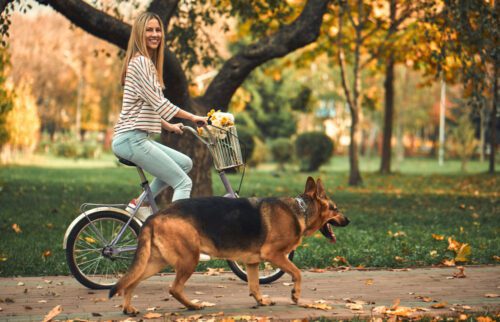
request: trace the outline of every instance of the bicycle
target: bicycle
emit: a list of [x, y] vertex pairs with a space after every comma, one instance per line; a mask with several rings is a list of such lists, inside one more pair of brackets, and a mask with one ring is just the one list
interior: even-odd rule
[[[74, 277], [83, 285], [91, 289], [107, 289], [112, 287], [116, 282], [127, 270], [134, 256], [137, 245], [137, 237], [143, 222], [137, 216], [140, 206], [147, 200], [154, 214], [159, 211], [142, 168], [127, 160], [118, 158], [119, 163], [129, 166], [135, 166], [140, 178], [143, 191], [137, 200], [137, 205], [131, 213], [125, 210], [126, 204], [105, 204], [83, 203], [80, 208], [81, 213], [67, 228], [63, 242], [63, 247], [66, 252], [66, 259], [70, 270]], [[207, 129], [208, 137], [203, 137], [192, 127], [184, 126], [183, 130], [190, 132], [198, 139], [207, 146], [211, 154], [216, 169], [226, 191], [224, 197], [233, 198], [238, 198], [224, 171], [246, 165], [240, 148], [240, 144], [235, 127], [222, 128], [210, 125], [203, 128]], [[284, 272], [278, 268], [274, 268], [269, 263], [265, 262], [260, 264], [259, 283], [264, 284], [272, 283], [283, 276]], [[242, 264], [228, 259], [227, 263], [233, 273], [243, 280], [247, 282], [247, 274]], [[295, 253], [291, 252], [288, 259], [292, 260]], [[240, 182], [240, 189], [243, 180], [244, 170]]]

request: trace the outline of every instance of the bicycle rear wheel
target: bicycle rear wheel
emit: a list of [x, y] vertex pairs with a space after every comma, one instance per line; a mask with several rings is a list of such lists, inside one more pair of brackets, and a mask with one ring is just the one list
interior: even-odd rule
[[[273, 282], [277, 280], [283, 276], [285, 272], [278, 268], [273, 266], [270, 262], [263, 262], [259, 264], [259, 284], [268, 284]], [[230, 268], [240, 279], [246, 282], [248, 281], [247, 276], [244, 264], [236, 261], [227, 261]], [[288, 256], [289, 260], [292, 261], [294, 256], [293, 250]]]
[[117, 243], [112, 246], [110, 244], [116, 237], [122, 228], [130, 219], [127, 215], [117, 212], [106, 210], [93, 213], [81, 219], [70, 232], [67, 239], [66, 256], [69, 268], [74, 277], [83, 285], [92, 289], [107, 289], [114, 285], [117, 281], [128, 269], [133, 259], [137, 245], [137, 237], [140, 231], [140, 226], [136, 221], [132, 220]]

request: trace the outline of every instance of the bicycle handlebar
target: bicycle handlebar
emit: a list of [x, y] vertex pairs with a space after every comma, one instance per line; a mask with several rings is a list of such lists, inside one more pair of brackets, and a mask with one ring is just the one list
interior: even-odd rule
[[[182, 130], [188, 130], [190, 132], [198, 139], [203, 143], [206, 145], [210, 145], [214, 143], [208, 141], [199, 135], [197, 130], [189, 126], [184, 126], [183, 125]], [[209, 131], [208, 133], [210, 133]]]

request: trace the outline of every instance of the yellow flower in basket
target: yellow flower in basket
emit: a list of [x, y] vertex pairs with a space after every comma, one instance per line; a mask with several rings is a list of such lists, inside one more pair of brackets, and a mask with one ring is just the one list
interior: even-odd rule
[[224, 129], [229, 127], [234, 126], [234, 116], [230, 113], [221, 112], [220, 110], [215, 111], [213, 108], [207, 114], [210, 120], [213, 127], [209, 127], [198, 131], [199, 134], [205, 137], [209, 135], [204, 130], [210, 130], [210, 133], [219, 139], [224, 139], [226, 136], [226, 132]]

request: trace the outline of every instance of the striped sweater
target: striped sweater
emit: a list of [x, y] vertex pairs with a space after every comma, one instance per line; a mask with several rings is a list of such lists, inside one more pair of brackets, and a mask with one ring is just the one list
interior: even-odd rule
[[177, 114], [179, 108], [164, 97], [161, 86], [158, 80], [156, 69], [152, 61], [148, 58], [144, 56], [136, 56], [130, 60], [127, 70], [124, 88], [122, 108], [118, 121], [114, 128], [114, 135], [133, 130], [141, 130], [150, 133], [161, 133], [161, 118], [168, 121]]

